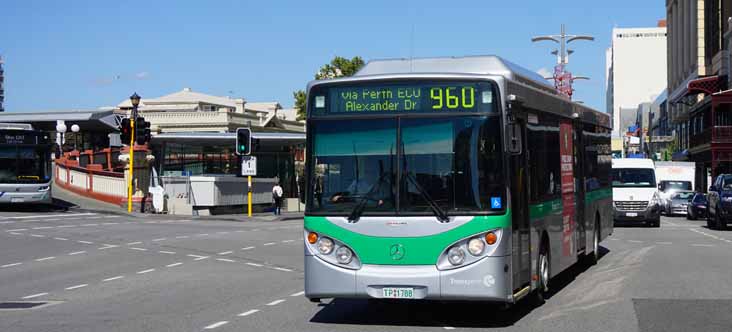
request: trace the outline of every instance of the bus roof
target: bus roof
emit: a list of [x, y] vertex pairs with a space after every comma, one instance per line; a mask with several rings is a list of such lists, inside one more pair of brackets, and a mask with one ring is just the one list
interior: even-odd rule
[[653, 159], [631, 158], [622, 158], [618, 159], [612, 159], [612, 168], [648, 168], [655, 169], [655, 165]]
[[33, 128], [31, 124], [21, 123], [0, 123], [0, 130], [33, 130]]
[[527, 81], [548, 88], [555, 89], [542, 76], [535, 72], [494, 55], [486, 55], [482, 56], [444, 57], [427, 58], [371, 60], [358, 72], [353, 76], [359, 76], [410, 73], [466, 74], [493, 75], [502, 76], [512, 80]]

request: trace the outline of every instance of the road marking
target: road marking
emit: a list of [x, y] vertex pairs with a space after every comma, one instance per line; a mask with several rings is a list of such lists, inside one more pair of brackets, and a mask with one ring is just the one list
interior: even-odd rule
[[104, 279], [101, 281], [106, 282], [116, 280], [124, 278], [124, 276], [123, 276], [120, 275], [120, 276], [111, 277], [111, 278]]
[[46, 295], [48, 295], [48, 293], [44, 292], [45, 293], [40, 293], [27, 296], [20, 298], [23, 299], [30, 299]]
[[264, 265], [255, 263], [248, 263], [250, 262], [246, 263], [248, 265], [257, 267], [261, 267]]
[[136, 247], [130, 247], [129, 249], [141, 251], [147, 251], [148, 249]]
[[159, 238], [157, 239], [153, 239], [152, 241], [154, 242], [163, 241], [167, 239], [168, 238]]
[[283, 299], [279, 299], [277, 300], [276, 300], [266, 304], [268, 306], [274, 306], [283, 302], [285, 302], [285, 300]]
[[57, 226], [57, 228], [68, 228], [77, 227], [77, 225], [60, 225], [62, 226]]
[[53, 238], [56, 240], [65, 241], [69, 241], [68, 240], [67, 238], [55, 237]]
[[242, 313], [237, 316], [242, 317], [244, 317], [253, 314], [257, 312], [259, 312], [259, 310], [255, 309], [253, 309]]
[[452, 330], [456, 329], [454, 327], [446, 326], [444, 327], [443, 328], [443, 329], [448, 330]]
[[8, 233], [14, 235], [24, 235], [22, 233], [12, 232]]
[[102, 223], [102, 225], [115, 225], [120, 223], [114, 222], [108, 222], [106, 223]]
[[250, 246], [250, 247], [241, 248], [241, 250], [250, 250], [255, 248], [254, 246]]
[[282, 243], [287, 243], [294, 242], [294, 240], [283, 240]]
[[204, 327], [204, 329], [214, 329], [227, 324], [230, 323], [227, 321], [221, 321]]
[[227, 255], [232, 253], [234, 251], [227, 251], [223, 252], [217, 254], [219, 255]]
[[145, 270], [137, 272], [137, 274], [143, 274], [155, 271], [155, 269], [153, 268], [151, 269]]
[[193, 260], [195, 261], [209, 258], [209, 256], [202, 256], [190, 254], [187, 254], [187, 256], [196, 258]]
[[672, 244], [672, 242], [654, 242], [657, 244], [661, 244], [668, 245]]
[[270, 246], [275, 244], [277, 243], [271, 242], [267, 243], [264, 243], [263, 246]]
[[88, 284], [82, 284], [78, 285], [65, 288], [65, 290], [71, 290], [80, 288], [88, 286]]
[[88, 224], [83, 224], [80, 226], [97, 226], [99, 225], [95, 223], [92, 223]]
[[35, 227], [31, 229], [37, 230], [48, 229], [55, 228], [53, 227], [46, 226], [42, 227]]
[[0, 267], [1, 268], [5, 268], [15, 266], [21, 265], [23, 263], [19, 262], [17, 263], [6, 264], [1, 266]]
[[89, 244], [93, 244], [93, 242], [85, 241], [77, 241], [78, 243]]
[[29, 229], [23, 228], [19, 229], [15, 229], [9, 230], [6, 232], [17, 232], [26, 231]]
[[102, 250], [110, 248], [120, 247], [117, 245], [104, 244], [104, 246], [97, 249], [99, 250]]
[[304, 291], [302, 291], [289, 295], [292, 297], [298, 297], [304, 295]]
[[245, 232], [245, 230], [244, 230], [238, 230], [234, 232], [241, 233]]
[[187, 238], [190, 236], [182, 235], [184, 236], [176, 236], [176, 238], [180, 239]]
[[285, 272], [292, 272], [292, 270], [284, 268], [278, 267], [273, 267], [273, 269]]
[[36, 259], [35, 261], [39, 262], [47, 260], [50, 260], [56, 258], [53, 256], [49, 256], [51, 257], [47, 257]]
[[637, 243], [641, 243], [644, 241], [634, 240], [628, 240], [628, 242]]
[[113, 218], [120, 218], [120, 216], [105, 216], [104, 218], [110, 219]]
[[237, 262], [234, 260], [221, 258], [217, 258], [216, 260], [226, 262]]
[[253, 229], [250, 231], [259, 231], [259, 229], [257, 228]]
[[709, 244], [691, 244], [691, 246], [700, 247], [712, 247], [715, 245]]
[[45, 235], [31, 234], [30, 235], [30, 236], [35, 237], [41, 238], [45, 238], [46, 237]]
[[176, 252], [168, 251], [159, 251], [159, 253], [168, 254], [176, 254]]
[[223, 231], [221, 232], [217, 232], [217, 234], [226, 234], [231, 233], [227, 231]]
[[143, 243], [139, 241], [135, 242], [132, 242], [126, 244], [128, 245], [135, 245]]
[[196, 236], [207, 236], [210, 234], [206, 233], [204, 233], [195, 235]]
[[165, 266], [167, 267], [173, 267], [178, 266], [184, 264], [181, 262], [176, 262], [178, 263], [175, 263], [171, 264]]
[[7, 221], [3, 222], [0, 222], [0, 224], [12, 224], [16, 222], [14, 221]]
[[48, 218], [61, 217], [75, 217], [79, 216], [96, 215], [95, 213], [80, 213], [76, 214], [67, 214], [45, 215], [38, 215], [24, 216], [8, 217], [4, 219], [28, 219], [39, 218], [44, 219]]
[[86, 251], [76, 251], [78, 252], [74, 252], [67, 254], [70, 255], [76, 255], [86, 253]]

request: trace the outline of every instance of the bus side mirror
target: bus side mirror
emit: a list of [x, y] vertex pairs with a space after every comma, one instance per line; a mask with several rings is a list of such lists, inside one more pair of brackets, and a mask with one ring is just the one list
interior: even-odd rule
[[507, 149], [509, 153], [514, 154], [520, 154], [522, 150], [522, 142], [521, 137], [522, 139], [521, 131], [522, 129], [520, 123], [512, 123], [506, 126], [506, 139]]

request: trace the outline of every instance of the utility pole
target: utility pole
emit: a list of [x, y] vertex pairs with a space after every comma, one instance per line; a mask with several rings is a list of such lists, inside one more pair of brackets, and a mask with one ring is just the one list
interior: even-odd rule
[[550, 53], [557, 56], [557, 64], [554, 68], [553, 76], [545, 79], [553, 79], [557, 91], [561, 94], [571, 99], [573, 92], [572, 84], [576, 80], [584, 79], [588, 81], [589, 77], [579, 76], [572, 76], [572, 73], [567, 70], [566, 66], [569, 62], [569, 55], [573, 54], [574, 50], [568, 48], [568, 43], [578, 40], [594, 41], [594, 37], [587, 35], [570, 35], [566, 33], [565, 25], [562, 23], [560, 35], [549, 35], [533, 37], [531, 42], [546, 41], [552, 41], [559, 44], [559, 48]]

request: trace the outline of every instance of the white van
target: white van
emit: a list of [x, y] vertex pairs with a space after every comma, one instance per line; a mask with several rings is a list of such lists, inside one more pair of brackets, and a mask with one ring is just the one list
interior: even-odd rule
[[642, 159], [629, 158], [625, 159], [612, 159], [612, 166], [613, 205], [614, 217], [615, 222], [644, 222], [648, 225], [654, 227], [660, 227], [660, 210], [661, 212], [660, 199], [657, 190], [654, 162], [650, 159]]

